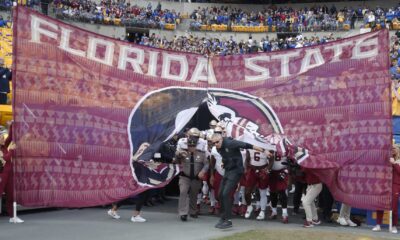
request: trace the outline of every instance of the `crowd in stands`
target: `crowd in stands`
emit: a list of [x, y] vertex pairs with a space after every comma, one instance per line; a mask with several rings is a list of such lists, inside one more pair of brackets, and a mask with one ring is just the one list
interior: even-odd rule
[[[372, 8], [366, 6], [352, 7], [344, 7], [339, 9], [334, 5], [329, 6], [325, 4], [297, 9], [288, 6], [280, 7], [273, 5], [261, 10], [245, 10], [238, 8], [229, 6], [199, 7], [190, 14], [191, 21], [189, 29], [194, 30], [233, 31], [262, 32], [273, 32], [334, 31], [355, 29], [356, 21], [363, 21], [362, 27], [373, 27], [383, 28], [385, 27], [400, 28], [400, 23], [398, 19], [400, 16], [400, 4], [391, 8], [386, 9], [379, 6]], [[162, 9], [160, 2], [154, 9], [150, 2], [147, 7], [140, 7], [124, 0], [110, 1], [103, 0], [99, 3], [89, 0], [54, 0], [54, 9], [55, 13], [58, 18], [91, 23], [119, 25], [132, 26], [146, 28], [175, 29], [165, 26], [179, 24], [181, 21], [181, 15], [174, 10]], [[239, 26], [250, 27], [263, 27], [259, 29], [246, 29], [234, 28]], [[33, 4], [35, 0], [30, 0], [27, 4]], [[225, 26], [222, 28], [214, 28], [211, 26]]]
[[41, 3], [44, 3], [50, 0], [15, 0], [17, 1], [9, 0], [0, 0], [0, 11], [10, 11], [15, 4], [23, 5], [37, 10], [38, 10], [39, 12]]
[[274, 38], [270, 40], [268, 36], [258, 41], [254, 39], [250, 36], [248, 40], [244, 40], [238, 41], [231, 36], [228, 40], [224, 39], [199, 37], [193, 35], [183, 36], [176, 36], [172, 39], [168, 40], [165, 36], [163, 37], [157, 36], [153, 34], [148, 37], [144, 36], [135, 38], [135, 43], [146, 46], [170, 50], [187, 52], [210, 55], [218, 55], [222, 56], [240, 54], [248, 54], [260, 52], [266, 52], [289, 49], [302, 47], [305, 46], [312, 46], [325, 43], [329, 41], [335, 40], [333, 33], [321, 37], [315, 36], [308, 38], [300, 34], [296, 37], [291, 37], [283, 39]]
[[[0, 68], [3, 63], [7, 68], [11, 68], [12, 64], [12, 42], [13, 40], [12, 29], [7, 26], [9, 25], [0, 27]], [[1, 24], [2, 19], [1, 15], [0, 18], [0, 22]]]
[[261, 10], [246, 11], [242, 9], [224, 6], [218, 7], [200, 7], [192, 12], [190, 16], [193, 20], [190, 25], [192, 30], [206, 30], [201, 26], [208, 25], [228, 25], [227, 30], [234, 30], [233, 26], [245, 26], [249, 27], [258, 26], [263, 26], [267, 27], [264, 31], [291, 32], [314, 31], [324, 31], [347, 30], [354, 29], [357, 20], [363, 21], [363, 26], [372, 27], [385, 27], [387, 23], [392, 26], [393, 21], [397, 22], [400, 15], [400, 5], [387, 9], [379, 7], [371, 8], [364, 6], [356, 8], [346, 7], [339, 9], [334, 5], [330, 6], [322, 5], [297, 9], [290, 7], [277, 7], [273, 5]]
[[390, 73], [393, 79], [395, 79], [399, 80], [400, 78], [400, 44], [399, 40], [400, 36], [400, 31], [396, 32], [396, 36], [393, 36], [391, 39], [391, 45], [389, 54], [391, 63]]
[[0, 10], [2, 11], [6, 10], [10, 10], [11, 9], [13, 5], [13, 1], [7, 0], [3, 1], [0, 1]]
[[[356, 21], [363, 21], [362, 27], [382, 28], [387, 27], [400, 28], [400, 23], [398, 19], [400, 15], [400, 5], [385, 9], [378, 6], [374, 8], [365, 6], [355, 7], [344, 7], [339, 9], [334, 5], [318, 5], [296, 9], [288, 6], [280, 7], [273, 5], [261, 10], [246, 10], [229, 6], [199, 7], [190, 14], [191, 21], [190, 30], [200, 30], [254, 32], [292, 32], [315, 31], [333, 31], [354, 29]], [[54, 9], [56, 16], [61, 19], [93, 23], [130, 26], [146, 28], [175, 29], [175, 24], [181, 23], [181, 15], [174, 10], [162, 9], [160, 2], [154, 9], [150, 2], [146, 7], [140, 7], [124, 0], [95, 2], [90, 0], [54, 0]], [[236, 28], [239, 26], [252, 27], [248, 29]], [[29, 0], [27, 4], [34, 4], [36, 0]], [[222, 28], [212, 26], [223, 26]], [[256, 29], [254, 27], [262, 27]]]
[[67, 19], [84, 22], [103, 24], [119, 25], [132, 26], [146, 28], [157, 28], [164, 29], [167, 24], [175, 24], [180, 22], [180, 13], [175, 12], [175, 10], [162, 9], [160, 2], [154, 9], [150, 2], [146, 7], [140, 7], [136, 5], [132, 5], [125, 0], [109, 1], [103, 0], [99, 2], [88, 0], [55, 0], [54, 3], [55, 8], [54, 9], [56, 16], [61, 19]]

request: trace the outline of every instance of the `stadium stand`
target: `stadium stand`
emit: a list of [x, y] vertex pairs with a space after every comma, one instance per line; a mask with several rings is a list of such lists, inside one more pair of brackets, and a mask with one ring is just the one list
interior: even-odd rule
[[93, 1], [77, 2], [79, 1], [64, 1], [56, 0], [54, 3], [54, 11], [57, 18], [83, 22], [111, 25], [120, 25], [147, 28], [158, 28], [168, 30], [175, 30], [175, 25], [180, 23], [180, 13], [175, 12], [175, 10], [162, 9], [160, 2], [154, 9], [150, 2], [146, 7], [142, 7], [121, 1], [115, 2], [102, 1], [100, 4]]

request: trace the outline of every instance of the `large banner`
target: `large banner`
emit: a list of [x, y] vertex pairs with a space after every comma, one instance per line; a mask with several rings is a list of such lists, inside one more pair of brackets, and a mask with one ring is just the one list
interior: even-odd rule
[[267, 147], [263, 141], [272, 134], [283, 135], [294, 145], [308, 150], [308, 156], [299, 157], [299, 164], [312, 169], [327, 184], [336, 199], [360, 208], [381, 209], [390, 207], [391, 173], [389, 162], [392, 135], [388, 46], [388, 32], [384, 30], [311, 47], [269, 53], [213, 57], [144, 47], [94, 34], [47, 17], [19, 6], [14, 16], [14, 64], [13, 68], [15, 133], [14, 138], [18, 147], [16, 159], [16, 186], [18, 203], [28, 206], [65, 206], [72, 207], [91, 206], [113, 202], [139, 193], [147, 188], [163, 186], [180, 171], [178, 166], [149, 161], [161, 144], [183, 129], [202, 104], [206, 104], [211, 114], [226, 123], [228, 135]]

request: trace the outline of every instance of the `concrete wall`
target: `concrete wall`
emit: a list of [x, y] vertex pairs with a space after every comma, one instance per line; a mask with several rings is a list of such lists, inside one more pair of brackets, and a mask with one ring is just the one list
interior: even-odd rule
[[69, 21], [63, 21], [66, 23], [73, 25], [91, 32], [110, 37], [120, 39], [125, 39], [126, 29], [125, 27], [117, 26], [112, 26], [96, 24], [83, 23], [79, 22]]

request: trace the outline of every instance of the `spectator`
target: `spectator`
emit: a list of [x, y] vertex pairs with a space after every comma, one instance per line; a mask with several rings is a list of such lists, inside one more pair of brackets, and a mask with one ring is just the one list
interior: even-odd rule
[[10, 223], [23, 223], [24, 221], [18, 217], [14, 215], [13, 207], [14, 197], [14, 185], [13, 164], [12, 155], [17, 146], [12, 141], [12, 126], [11, 124], [9, 133], [7, 137], [6, 136], [7, 132], [3, 126], [0, 132], [0, 145], [2, 153], [2, 157], [0, 157], [0, 166], [4, 166], [0, 174], [0, 196], [4, 191], [6, 195], [6, 207], [8, 215], [12, 218], [8, 219]]
[[305, 174], [305, 180], [308, 185], [306, 190], [306, 194], [303, 196], [302, 201], [306, 216], [306, 220], [303, 226], [306, 228], [314, 227], [316, 225], [322, 224], [318, 217], [317, 209], [315, 205], [315, 200], [318, 196], [322, 189], [322, 184], [318, 177], [312, 173], [312, 171], [308, 169], [303, 169], [303, 170]]
[[400, 116], [400, 80], [396, 80], [392, 81], [392, 114], [398, 116]]
[[[142, 207], [148, 198], [149, 192], [149, 190], [146, 191], [141, 193], [137, 196], [136, 200], [136, 204], [135, 209], [131, 218], [131, 221], [134, 222], [146, 222], [146, 218], [145, 220], [141, 215], [141, 211]], [[112, 208], [109, 210], [108, 210], [107, 214], [111, 217], [115, 219], [120, 219], [120, 215], [117, 212], [121, 204], [119, 203], [114, 203], [113, 205], [112, 203]]]
[[[395, 234], [399, 231], [397, 231], [398, 217], [398, 202], [400, 190], [400, 150], [398, 146], [393, 146], [392, 151], [392, 156], [389, 160], [393, 168], [393, 172], [392, 177], [393, 178], [392, 185], [392, 222], [393, 226], [391, 232]], [[380, 231], [383, 217], [383, 211], [379, 210], [377, 212], [377, 225], [371, 230], [374, 231]]]
[[358, 226], [350, 219], [351, 210], [351, 206], [348, 205], [344, 203], [342, 203], [338, 219], [337, 218], [337, 223], [338, 223], [343, 226], [347, 226], [354, 227]]

